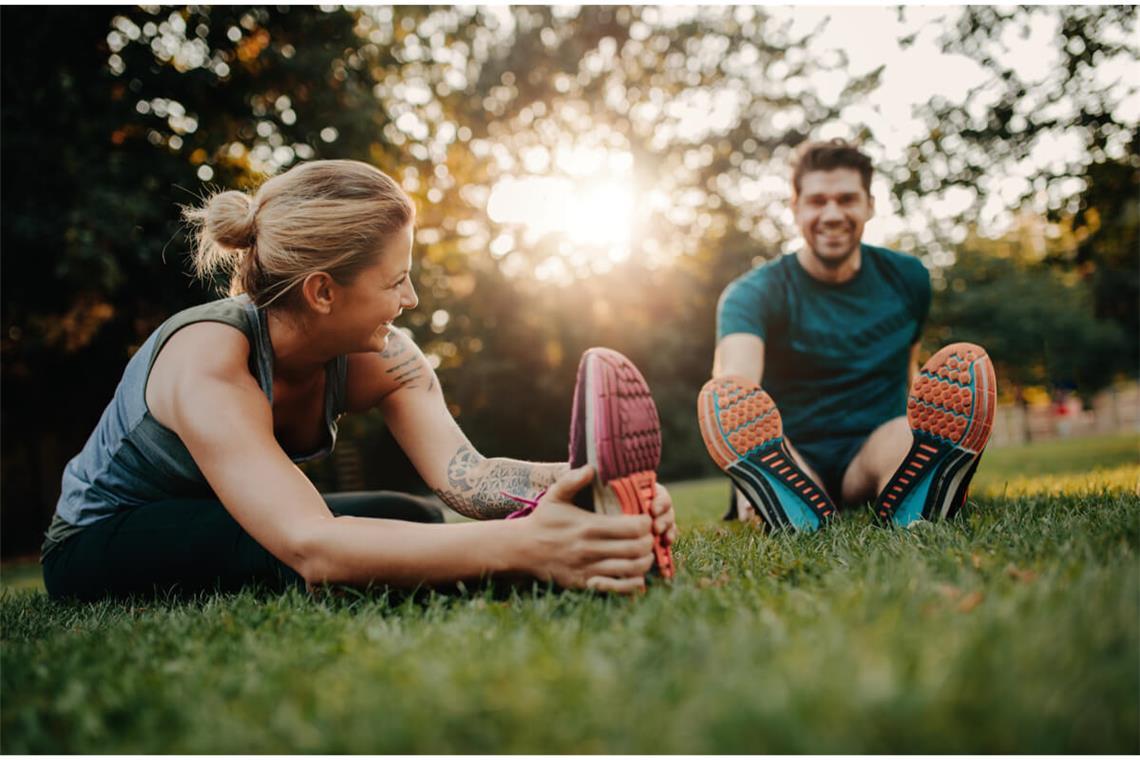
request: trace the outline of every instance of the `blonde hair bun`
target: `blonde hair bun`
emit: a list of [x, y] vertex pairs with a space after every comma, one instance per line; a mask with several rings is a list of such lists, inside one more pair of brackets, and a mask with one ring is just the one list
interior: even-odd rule
[[219, 193], [210, 198], [205, 208], [205, 230], [212, 240], [221, 246], [231, 249], [248, 249], [255, 243], [257, 231], [252, 199], [244, 193], [232, 190]]

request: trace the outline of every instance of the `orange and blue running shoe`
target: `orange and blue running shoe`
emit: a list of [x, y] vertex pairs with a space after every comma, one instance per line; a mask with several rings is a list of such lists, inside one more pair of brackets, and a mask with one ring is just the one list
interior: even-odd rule
[[[596, 469], [592, 490], [580, 492], [579, 506], [604, 514], [651, 514], [651, 507], [655, 494], [661, 454], [661, 435], [659, 417], [649, 389], [642, 375], [629, 359], [617, 352], [606, 348], [592, 348], [584, 352], [579, 364], [572, 410], [569, 453], [572, 469], [589, 463]], [[661, 536], [655, 536], [656, 569], [662, 577], [671, 578], [674, 574], [671, 550]]]
[[711, 458], [736, 484], [765, 523], [772, 529], [790, 528], [803, 531], [816, 531], [836, 510], [828, 495], [798, 465], [788, 449], [779, 412], [770, 396], [756, 384], [742, 377], [729, 376], [711, 380], [704, 385], [697, 400], [701, 433]]
[[903, 462], [876, 500], [875, 513], [884, 521], [906, 526], [920, 519], [933, 520], [953, 517], [965, 503], [969, 485], [991, 434], [996, 404], [996, 378], [991, 360], [982, 347], [968, 343], [956, 343], [943, 348], [927, 361], [913, 382], [907, 402], [907, 417], [913, 436], [913, 443]]

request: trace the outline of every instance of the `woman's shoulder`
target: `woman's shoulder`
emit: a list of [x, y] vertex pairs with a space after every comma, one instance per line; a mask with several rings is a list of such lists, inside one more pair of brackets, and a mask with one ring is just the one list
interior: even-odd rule
[[213, 374], [219, 371], [239, 371], [243, 374], [249, 374], [247, 365], [251, 349], [249, 337], [238, 326], [219, 321], [196, 321], [185, 325], [165, 341], [160, 351], [155, 352], [152, 366], [161, 358], [166, 364], [176, 360], [184, 372], [192, 374]]
[[242, 349], [247, 356], [250, 345], [254, 340], [257, 328], [256, 318], [247, 299], [232, 297], [205, 303], [185, 309], [171, 316], [157, 329], [149, 362], [152, 368], [159, 356], [168, 351], [168, 344], [176, 343], [175, 352], [201, 350], [204, 358], [208, 358], [215, 347], [220, 352], [231, 352]]
[[174, 429], [175, 410], [179, 405], [178, 399], [195, 399], [200, 395], [196, 389], [221, 387], [218, 383], [231, 388], [250, 388], [249, 383], [257, 384], [249, 369], [251, 346], [246, 336], [234, 326], [218, 321], [197, 321], [186, 325], [171, 336], [154, 356], [145, 387], [145, 402], [152, 416], [163, 426]]
[[239, 299], [228, 298], [199, 305], [179, 312], [170, 318], [158, 329], [150, 357], [147, 375], [148, 398], [157, 390], [174, 381], [210, 377], [237, 377], [250, 374], [248, 367], [256, 328], [247, 312], [247, 305]]
[[240, 296], [220, 299], [190, 307], [178, 312], [167, 319], [158, 329], [160, 344], [180, 330], [192, 325], [210, 323], [218, 323], [227, 325], [251, 336], [256, 327], [255, 309], [246, 298]]

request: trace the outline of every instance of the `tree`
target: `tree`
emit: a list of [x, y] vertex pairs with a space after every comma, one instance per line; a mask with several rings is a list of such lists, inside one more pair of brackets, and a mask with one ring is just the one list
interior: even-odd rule
[[[1125, 335], [1140, 336], [1140, 203], [1140, 129], [1134, 129], [1127, 157], [1119, 160], [1109, 160], [1090, 166], [1086, 179], [1086, 190], [1080, 195], [1078, 211], [1069, 222], [1079, 243], [1074, 252], [1054, 259], [1063, 266], [1081, 272], [1091, 283], [1094, 308], [1097, 317], [1110, 320], [1121, 327]], [[1140, 370], [1140, 343], [1133, 339], [1122, 346], [1118, 367], [1134, 375]]]
[[177, 204], [194, 203], [204, 179], [236, 187], [254, 182], [259, 173], [300, 158], [330, 155], [367, 158], [387, 151], [382, 134], [367, 125], [383, 121], [382, 109], [362, 74], [343, 59], [358, 43], [353, 12], [294, 8], [275, 10], [220, 7], [120, 9], [84, 8], [3, 9], [3, 204], [3, 301], [0, 310], [3, 393], [3, 551], [32, 549], [56, 501], [63, 463], [78, 451], [111, 395], [127, 359], [152, 329], [175, 310], [210, 298], [207, 287], [190, 284], [181, 254], [189, 248], [180, 235]]
[[[666, 427], [663, 477], [693, 476], [711, 468], [702, 447], [694, 413], [696, 391], [710, 374], [716, 297], [729, 280], [780, 249], [784, 232], [770, 222], [781, 213], [783, 200], [760, 189], [771, 175], [784, 175], [789, 148], [873, 84], [874, 76], [851, 84], [843, 101], [827, 107], [807, 85], [793, 93], [789, 82], [803, 84], [821, 65], [803, 53], [805, 39], [791, 39], [785, 25], [757, 8], [704, 9], [698, 13], [646, 7], [518, 8], [496, 12], [436, 11], [396, 31], [395, 58], [409, 61], [396, 78], [407, 87], [435, 95], [403, 110], [406, 134], [455, 135], [445, 146], [429, 145], [413, 175], [422, 198], [419, 239], [427, 241], [423, 277], [429, 295], [415, 320], [425, 349], [439, 357], [442, 383], [473, 440], [491, 452], [562, 457], [576, 357], [589, 345], [607, 345], [627, 353], [647, 374]], [[514, 220], [495, 219], [487, 207], [499, 183], [534, 175], [557, 178], [587, 194], [592, 170], [581, 162], [598, 161], [633, 187], [627, 251], [615, 258], [604, 243], [591, 243], [560, 232], [536, 233]], [[438, 40], [452, 51], [445, 65], [418, 52]], [[506, 415], [496, 397], [512, 399], [521, 413]], [[434, 310], [447, 318], [429, 326]], [[434, 164], [445, 154], [446, 172]]]
[[[418, 203], [418, 308], [405, 323], [437, 365], [450, 407], [476, 444], [489, 454], [563, 459], [575, 361], [584, 347], [607, 344], [630, 355], [651, 381], [667, 433], [662, 477], [690, 476], [711, 470], [696, 427], [695, 395], [710, 369], [716, 296], [731, 278], [779, 250], [785, 233], [773, 222], [784, 199], [766, 189], [793, 145], [875, 83], [873, 75], [851, 84], [841, 102], [829, 106], [813, 95], [809, 76], [820, 67], [783, 23], [761, 9], [579, 8], [338, 8], [149, 7], [3, 10], [3, 267], [2, 325], [4, 547], [32, 548], [54, 505], [63, 463], [79, 449], [108, 400], [129, 355], [168, 314], [213, 296], [208, 285], [189, 283], [176, 205], [194, 202], [212, 187], [252, 187], [265, 175], [304, 159], [337, 157], [369, 161], [394, 175]], [[612, 257], [604, 244], [495, 217], [487, 206], [501, 182], [533, 173], [576, 181], [589, 173], [576, 161], [591, 151], [617, 162], [615, 172], [633, 183], [628, 252]], [[365, 455], [365, 487], [415, 487], [415, 476], [375, 414], [344, 423], [340, 449], [351, 443]], [[319, 485], [336, 485], [336, 463], [312, 468]]]
[[[1046, 252], [1033, 250], [1047, 242], [1033, 232], [1043, 226], [1040, 218], [1023, 217], [1021, 226], [996, 241], [973, 235], [961, 246], [956, 263], [945, 272], [945, 287], [936, 293], [925, 341], [930, 348], [961, 340], [983, 345], [995, 363], [1000, 378], [1014, 387], [1002, 391], [1019, 398], [1017, 389], [1032, 385], [1078, 387], [1087, 397], [1108, 385], [1120, 367], [1118, 359], [1129, 341], [1116, 322], [1100, 318], [1094, 313], [1091, 283], [1039, 263]], [[1038, 244], [1024, 244], [1027, 237]]]
[[[968, 56], [979, 64], [987, 77], [960, 103], [935, 95], [921, 111], [928, 133], [909, 147], [904, 160], [888, 167], [897, 196], [908, 213], [927, 213], [927, 228], [937, 233], [944, 248], [952, 249], [965, 238], [971, 225], [991, 235], [1010, 225], [1019, 211], [1038, 214], [1067, 231], [1067, 245], [1055, 248], [1039, 264], [1078, 274], [1091, 282], [1092, 314], [1112, 320], [1128, 335], [1138, 335], [1140, 244], [1137, 221], [1140, 162], [1137, 122], [1122, 105], [1137, 97], [1137, 64], [1140, 59], [1135, 6], [998, 7], [971, 6], [964, 9], [957, 24], [944, 30], [943, 51]], [[973, 198], [956, 217], [935, 219], [929, 204], [953, 187]], [[1030, 61], [1009, 49], [1029, 34], [1051, 40], [1051, 61]], [[1124, 342], [1110, 368], [1135, 374], [1140, 367], [1140, 348], [1134, 340]], [[1009, 300], [1040, 299], [1043, 290], [1008, 291]]]

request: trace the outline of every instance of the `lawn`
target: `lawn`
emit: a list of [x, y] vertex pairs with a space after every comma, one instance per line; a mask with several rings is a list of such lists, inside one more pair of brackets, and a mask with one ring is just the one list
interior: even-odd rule
[[676, 549], [678, 579], [631, 600], [538, 589], [508, 593], [479, 587], [457, 595], [213, 596], [193, 602], [59, 604], [48, 601], [27, 569], [4, 568], [0, 607], [0, 751], [7, 753], [448, 753], [452, 752], [647, 753], [1135, 753], [1140, 751], [1140, 451], [1134, 435], [993, 451], [983, 461], [970, 502], [958, 520], [902, 531], [876, 527], [865, 509], [851, 512], [820, 534], [765, 536], [749, 526], [719, 523], [726, 487], [720, 479], [673, 486], [682, 533]]

